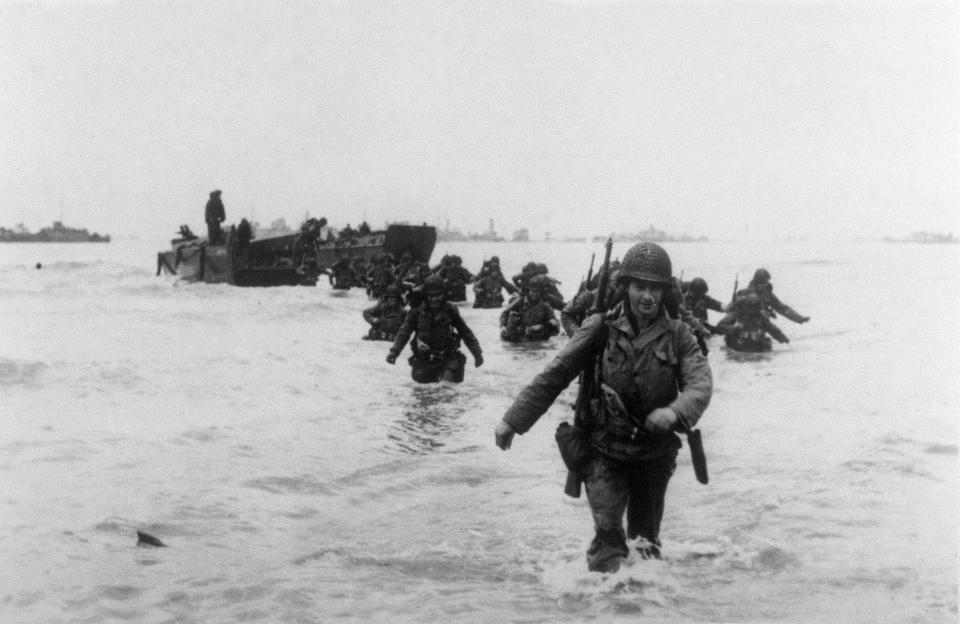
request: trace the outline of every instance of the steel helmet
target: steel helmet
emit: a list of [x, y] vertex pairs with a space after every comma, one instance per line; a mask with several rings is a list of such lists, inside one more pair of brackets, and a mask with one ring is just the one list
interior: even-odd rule
[[756, 270], [753, 278], [753, 282], [758, 283], [766, 283], [770, 281], [771, 275], [768, 270], [764, 268], [760, 268]]
[[739, 302], [739, 306], [742, 312], [756, 314], [760, 312], [761, 308], [761, 300], [759, 296], [754, 293], [749, 293], [742, 298]]
[[548, 290], [549, 286], [549, 278], [542, 274], [538, 274], [531, 278], [528, 283], [529, 289], [538, 293], [542, 293]]
[[692, 280], [689, 287], [690, 290], [694, 295], [701, 296], [708, 292], [708, 285], [704, 279], [697, 277]]
[[402, 294], [401, 290], [396, 284], [392, 284], [387, 286], [383, 294], [384, 299], [391, 297], [402, 299]]
[[625, 254], [620, 267], [619, 279], [633, 279], [659, 283], [672, 287], [672, 265], [668, 254], [663, 248], [655, 243], [646, 241], [637, 244], [630, 248]]
[[424, 294], [436, 294], [438, 293], [445, 294], [446, 290], [443, 279], [435, 275], [431, 275], [424, 280], [421, 290]]

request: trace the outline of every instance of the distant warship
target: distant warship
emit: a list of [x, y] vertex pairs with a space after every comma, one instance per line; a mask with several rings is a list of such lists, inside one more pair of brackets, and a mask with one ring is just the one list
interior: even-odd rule
[[946, 234], [937, 233], [922, 231], [924, 232], [915, 232], [908, 237], [904, 238], [899, 238], [885, 237], [884, 242], [901, 242], [924, 243], [955, 243], [960, 242], [952, 233]]
[[97, 233], [90, 233], [86, 228], [72, 228], [64, 226], [61, 221], [55, 221], [52, 227], [46, 227], [35, 233], [29, 232], [22, 223], [11, 229], [0, 227], [0, 242], [48, 242], [59, 243], [90, 242], [105, 243], [110, 242], [110, 235], [101, 236]]

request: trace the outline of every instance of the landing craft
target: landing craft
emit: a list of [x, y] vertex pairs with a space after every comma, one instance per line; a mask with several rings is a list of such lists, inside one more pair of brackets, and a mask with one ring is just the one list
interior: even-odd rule
[[310, 220], [296, 233], [244, 241], [238, 236], [236, 225], [223, 232], [223, 244], [210, 245], [206, 238], [184, 236], [171, 240], [171, 250], [158, 252], [156, 275], [169, 274], [189, 282], [226, 283], [238, 286], [273, 286], [296, 285], [315, 286], [322, 271], [329, 268], [342, 258], [356, 258], [363, 262], [369, 262], [382, 253], [391, 253], [396, 259], [407, 252], [416, 260], [429, 263], [437, 238], [436, 227], [425, 225], [390, 224], [386, 229], [331, 240], [322, 238], [315, 220]]

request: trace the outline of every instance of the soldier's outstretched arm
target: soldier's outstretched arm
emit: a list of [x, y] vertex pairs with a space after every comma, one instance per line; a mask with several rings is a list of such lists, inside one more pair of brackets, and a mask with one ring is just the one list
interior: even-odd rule
[[418, 315], [416, 309], [411, 309], [406, 315], [387, 356], [386, 361], [391, 364], [394, 364], [398, 356], [403, 350], [410, 338], [417, 321]]
[[[509, 443], [513, 433], [525, 433], [549, 408], [561, 392], [590, 364], [597, 353], [603, 349], [603, 341], [606, 335], [602, 315], [597, 314], [589, 317], [554, 359], [521, 391], [503, 417], [501, 424], [497, 426], [497, 442], [501, 449], [509, 448]], [[502, 438], [506, 446], [500, 444]]]
[[719, 312], [725, 312], [724, 307], [722, 303], [715, 299], [704, 294], [703, 300], [707, 309], [713, 310]]
[[766, 318], [764, 321], [764, 329], [775, 339], [780, 343], [790, 343], [789, 338], [773, 323]]
[[474, 357], [475, 367], [480, 367], [484, 361], [482, 354], [482, 349], [477, 338], [472, 331], [466, 324], [456, 307], [450, 304], [449, 312], [453, 326], [456, 328], [464, 344]]

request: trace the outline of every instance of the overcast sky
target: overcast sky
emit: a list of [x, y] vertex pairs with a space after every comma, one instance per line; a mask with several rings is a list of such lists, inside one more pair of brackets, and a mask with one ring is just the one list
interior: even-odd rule
[[68, 224], [110, 234], [172, 235], [182, 222], [202, 233], [202, 211], [210, 190], [222, 189], [229, 223], [250, 216], [265, 224], [280, 216], [297, 226], [306, 212], [339, 225], [407, 220], [482, 232], [492, 218], [502, 236], [527, 226], [535, 237], [634, 231], [649, 227], [710, 237], [858, 234], [882, 236], [924, 230], [960, 232], [960, 22], [957, 2], [492, 2], [240, 1], [0, 3], [0, 226], [37, 229], [61, 218]]

